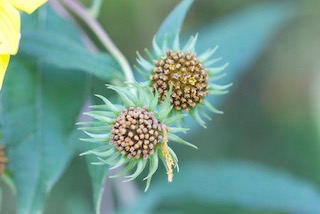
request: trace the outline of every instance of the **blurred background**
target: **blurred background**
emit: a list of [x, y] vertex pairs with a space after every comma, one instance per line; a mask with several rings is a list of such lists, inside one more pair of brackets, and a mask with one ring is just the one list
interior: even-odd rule
[[[187, 135], [187, 140], [197, 145], [199, 149], [195, 150], [177, 145], [173, 146], [179, 158], [181, 172], [176, 174], [173, 183], [167, 184], [165, 171], [161, 168], [155, 175], [149, 193], [143, 193], [144, 182], [137, 179], [138, 184], [124, 184], [108, 180], [102, 204], [103, 213], [202, 213], [249, 214], [320, 213], [320, 67], [320, 1], [316, 0], [299, 1], [263, 0], [196, 0], [188, 13], [182, 32], [182, 37], [199, 32], [199, 49], [204, 50], [215, 45], [221, 46], [215, 56], [222, 56], [225, 62], [230, 63], [224, 83], [233, 82], [230, 93], [221, 99], [212, 98], [217, 107], [224, 111], [224, 115], [212, 115], [212, 121], [208, 122], [208, 128], [204, 129], [192, 122], [192, 132]], [[143, 52], [144, 48], [151, 48], [152, 38], [166, 16], [179, 2], [178, 0], [164, 1], [152, 1], [104, 0], [99, 20], [115, 43], [127, 57], [131, 64], [136, 64], [136, 51]], [[70, 166], [49, 196], [45, 213], [87, 214], [93, 213], [90, 182], [83, 157], [75, 157]], [[5, 199], [3, 206], [7, 213], [14, 213], [14, 198], [8, 189], [4, 189]], [[203, 41], [211, 41], [210, 45]]]

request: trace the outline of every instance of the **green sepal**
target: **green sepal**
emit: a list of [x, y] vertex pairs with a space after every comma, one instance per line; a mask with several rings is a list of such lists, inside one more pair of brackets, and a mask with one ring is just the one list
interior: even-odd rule
[[146, 79], [149, 79], [150, 73], [145, 71], [145, 70], [140, 69], [138, 66], [135, 65], [133, 66], [136, 71], [142, 76]]
[[142, 106], [140, 107], [145, 107], [143, 106], [148, 105], [151, 103], [151, 94], [152, 94], [149, 87], [147, 82], [137, 83], [139, 82], [134, 81], [129, 84], [137, 89], [138, 89], [138, 95], [139, 95], [138, 99], [138, 103], [143, 102]]
[[126, 108], [128, 108], [134, 106], [135, 106], [133, 100], [135, 100], [135, 97], [133, 97], [134, 95], [129, 92], [126, 88], [122, 88], [107, 84], [106, 86], [110, 89], [111, 89], [117, 92], [120, 96], [123, 101]]
[[152, 64], [148, 61], [143, 58], [137, 50], [137, 55], [138, 57], [137, 62], [144, 68], [148, 70], [150, 70], [154, 68], [154, 65]]
[[191, 36], [191, 37], [182, 50], [182, 52], [190, 51], [190, 53], [194, 53], [195, 49], [195, 45], [197, 41], [198, 35], [197, 33], [195, 36]]
[[171, 124], [181, 120], [181, 119], [186, 117], [188, 115], [177, 112], [177, 114], [172, 116], [165, 119], [164, 122], [166, 125], [171, 125]]
[[85, 131], [84, 131], [87, 135], [93, 138], [106, 139], [110, 138], [111, 133], [110, 135], [110, 133], [100, 134], [95, 134]]
[[141, 159], [138, 161], [136, 171], [131, 175], [125, 177], [128, 178], [128, 179], [123, 182], [128, 182], [133, 180], [141, 174], [145, 167], [147, 163], [147, 159], [143, 159], [145, 158]]
[[174, 38], [173, 43], [173, 50], [175, 51], [179, 51], [180, 49], [180, 30], [177, 30], [177, 31]]
[[193, 118], [202, 126], [205, 128], [207, 128], [205, 124], [205, 123], [204, 119], [203, 121], [199, 113], [198, 109], [191, 109], [190, 112], [189, 112], [192, 117]]
[[170, 133], [168, 133], [168, 139], [174, 142], [175, 142], [186, 145], [192, 147], [196, 149], [198, 149], [197, 146], [194, 145], [184, 140], [178, 136], [174, 134]]
[[166, 118], [171, 111], [173, 107], [173, 106], [168, 107], [170, 108], [164, 109], [158, 113], [158, 119], [159, 121], [163, 121], [164, 119], [165, 118]]
[[[202, 54], [198, 56], [198, 59], [203, 61], [203, 62], [210, 58], [216, 51], [219, 47], [218, 45], [216, 46], [212, 49], [210, 49], [206, 51]], [[213, 61], [216, 60], [215, 58]]]
[[162, 53], [165, 54], [166, 54], [166, 52], [168, 49], [168, 35], [167, 33], [164, 37], [162, 45]]
[[[90, 113], [103, 116], [111, 118], [116, 118], [117, 116], [114, 112], [110, 111], [90, 111]], [[91, 106], [90, 107], [91, 109]]]
[[230, 84], [224, 85], [209, 84], [211, 85], [209, 86], [217, 90], [225, 90], [232, 86], [233, 85], [231, 82]]
[[112, 165], [116, 163], [117, 161], [118, 163], [118, 158], [122, 157], [121, 156], [121, 153], [117, 151], [116, 151], [113, 156], [112, 156], [107, 159], [103, 159], [99, 157], [96, 158], [101, 161], [99, 162], [94, 162], [90, 164], [97, 165], [101, 165], [105, 164]]
[[109, 132], [110, 130], [110, 128], [106, 126], [89, 126], [87, 127], [79, 127], [78, 130], [86, 131], [101, 132], [99, 133], [104, 132]]
[[154, 57], [150, 51], [146, 48], [144, 50], [146, 54], [150, 61], [153, 61]]
[[113, 154], [117, 152], [114, 148], [111, 148], [111, 149], [103, 151], [98, 151], [90, 150], [86, 152], [80, 154], [80, 156], [85, 155], [93, 154], [97, 156], [105, 158], [105, 157], [109, 157]]
[[223, 114], [223, 112], [217, 109], [206, 100], [207, 101], [203, 101], [205, 102], [203, 103], [205, 107], [209, 110], [214, 113], [221, 114]]
[[120, 172], [114, 175], [108, 177], [111, 178], [117, 178], [122, 176], [126, 174], [134, 168], [138, 162], [138, 160], [137, 160], [131, 159], [133, 160], [130, 160], [128, 165]]
[[158, 92], [155, 88], [155, 93], [153, 98], [150, 103], [149, 108], [150, 111], [153, 112], [154, 112], [159, 101], [158, 94]]
[[124, 156], [121, 156], [117, 163], [112, 167], [111, 166], [110, 170], [115, 169], [129, 162], [131, 160]]
[[[203, 63], [204, 67], [208, 67], [222, 60], [224, 58], [220, 57], [218, 58], [217, 58], [207, 61], [203, 61], [204, 65]], [[201, 60], [200, 56], [199, 59]]]
[[80, 138], [81, 142], [82, 141], [93, 143], [105, 143], [110, 141], [110, 138], [103, 139], [97, 138], [99, 139], [93, 138]]
[[220, 91], [222, 90], [217, 90], [213, 88], [209, 88], [208, 92], [210, 93], [208, 94], [219, 95], [224, 95], [228, 93], [230, 92], [228, 90]]
[[225, 64], [219, 67], [208, 67], [207, 70], [208, 70], [210, 75], [213, 75], [218, 73], [224, 70], [225, 70], [225, 69], [229, 64], [230, 63], [225, 63]]
[[150, 186], [152, 177], [155, 172], [156, 172], [158, 168], [159, 158], [157, 153], [159, 152], [155, 152], [154, 154], [150, 156], [149, 167], [149, 171], [147, 177], [146, 177], [142, 180], [147, 180], [145, 189], [144, 191], [146, 192]]
[[226, 76], [226, 73], [222, 73], [218, 75], [214, 75], [210, 77], [210, 81], [212, 82], [220, 79]]
[[110, 149], [114, 146], [110, 144], [109, 144], [93, 149], [89, 150], [78, 155], [81, 156], [91, 154], [93, 154], [90, 152], [94, 151], [92, 152], [102, 152], [106, 150]]
[[[167, 94], [165, 99], [160, 108], [158, 113], [156, 114], [159, 115], [163, 115], [167, 112], [169, 113], [171, 110], [170, 105], [170, 99], [173, 87], [174, 86], [170, 86], [170, 88]], [[170, 111], [169, 112], [168, 111], [169, 107], [170, 109]]]
[[160, 47], [158, 45], [156, 41], [156, 36], [154, 36], [152, 42], [153, 49], [155, 53], [157, 59], [158, 58], [162, 56], [162, 51]]
[[189, 128], [177, 127], [168, 127], [169, 132], [172, 133], [176, 133], [180, 132], [185, 133], [189, 130], [191, 130]]
[[122, 111], [114, 105], [106, 98], [100, 95], [96, 94], [95, 95], [95, 96], [101, 99], [106, 105], [109, 109], [117, 115]]
[[104, 122], [108, 124], [110, 124], [114, 123], [114, 118], [109, 118], [111, 117], [104, 116], [90, 112], [86, 112], [82, 114], [87, 115], [100, 121]]

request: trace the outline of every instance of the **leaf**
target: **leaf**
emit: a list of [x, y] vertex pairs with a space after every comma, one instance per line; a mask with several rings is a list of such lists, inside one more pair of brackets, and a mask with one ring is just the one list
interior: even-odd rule
[[[17, 214], [41, 213], [48, 194], [60, 177], [77, 149], [78, 135], [75, 125], [80, 111], [87, 97], [87, 84], [86, 86], [87, 75], [74, 69], [63, 70], [41, 62], [36, 58], [26, 57], [19, 54], [12, 58], [6, 75], [4, 87], [1, 92], [2, 96], [1, 104], [3, 125], [3, 134], [5, 146], [7, 150], [9, 162], [8, 167], [13, 176], [17, 191]], [[46, 27], [48, 31], [52, 31], [59, 32], [66, 35], [76, 36], [74, 41], [80, 41], [79, 36], [79, 32], [71, 32], [75, 28], [64, 20], [63, 25], [58, 25], [60, 18], [54, 14], [50, 8], [43, 7], [41, 11], [41, 19], [38, 11], [23, 21], [24, 29], [36, 27], [42, 28]], [[65, 26], [69, 26], [67, 31], [61, 31]], [[22, 35], [22, 43], [24, 38]]]
[[65, 34], [40, 31], [41, 32], [30, 32], [24, 33], [23, 38], [21, 41], [19, 51], [28, 56], [37, 58], [45, 62], [58, 68], [67, 69], [78, 69], [86, 72], [106, 81], [108, 81], [116, 75], [119, 75], [121, 69], [115, 61], [109, 54], [103, 53], [93, 53], [86, 49], [83, 45], [73, 41], [72, 38], [63, 35]]
[[189, 9], [193, 2], [193, 0], [182, 0], [176, 7], [167, 17], [161, 25], [159, 29], [156, 34], [156, 39], [158, 43], [158, 44], [162, 44], [165, 39], [167, 40], [169, 48], [171, 46], [172, 46], [176, 33], [180, 30], [183, 23], [185, 17]]
[[294, 177], [290, 174], [247, 162], [227, 162], [211, 165], [204, 163], [193, 163], [183, 169], [180, 173], [175, 176], [175, 181], [168, 187], [164, 188], [164, 185], [168, 186], [169, 184], [162, 182], [154, 184], [151, 190], [138, 199], [134, 206], [128, 208], [132, 214], [137, 213], [141, 214], [146, 213], [154, 213], [158, 206], [173, 205], [177, 207], [179, 202], [188, 201], [203, 204], [209, 203], [220, 204], [229, 204], [235, 206], [273, 211], [280, 211], [288, 213], [320, 213], [320, 193], [308, 182]]
[[[93, 201], [94, 205], [95, 213], [98, 214], [100, 213], [100, 209], [102, 197], [104, 190], [105, 183], [107, 178], [107, 175], [108, 165], [92, 165], [91, 163], [97, 161], [96, 156], [92, 155], [86, 155], [86, 160], [89, 172], [91, 178], [91, 182], [93, 191]], [[95, 148], [92, 145], [91, 148]]]

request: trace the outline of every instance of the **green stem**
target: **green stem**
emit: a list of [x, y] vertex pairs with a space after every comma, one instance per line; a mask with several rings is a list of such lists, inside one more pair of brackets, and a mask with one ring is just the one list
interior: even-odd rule
[[90, 27], [97, 37], [101, 42], [103, 45], [118, 62], [124, 73], [127, 81], [129, 83], [134, 81], [134, 78], [132, 70], [127, 60], [117, 47], [114, 44], [109, 36], [103, 29], [103, 28], [85, 8], [78, 2], [74, 0], [63, 0], [63, 2], [69, 10], [70, 10], [86, 23], [88, 27]]

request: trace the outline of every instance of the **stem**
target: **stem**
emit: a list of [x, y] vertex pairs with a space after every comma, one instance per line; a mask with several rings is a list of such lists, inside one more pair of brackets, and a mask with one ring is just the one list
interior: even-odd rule
[[126, 81], [129, 83], [134, 81], [134, 78], [132, 70], [127, 60], [117, 47], [114, 44], [108, 34], [104, 31], [102, 26], [95, 20], [81, 4], [76, 1], [72, 0], [63, 0], [63, 2], [66, 6], [69, 9], [74, 13], [88, 25], [103, 45], [117, 61], [122, 69], [126, 78]]

